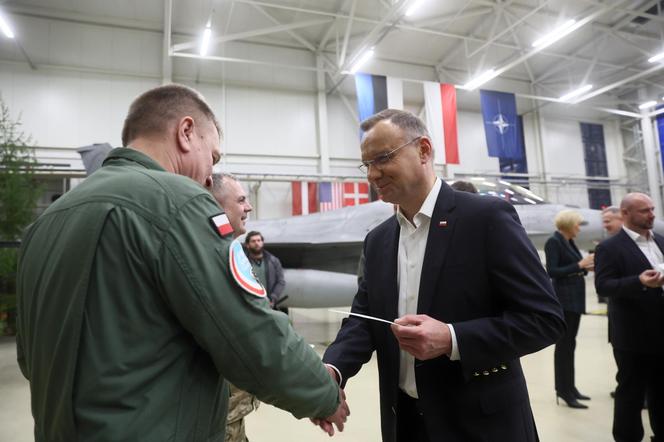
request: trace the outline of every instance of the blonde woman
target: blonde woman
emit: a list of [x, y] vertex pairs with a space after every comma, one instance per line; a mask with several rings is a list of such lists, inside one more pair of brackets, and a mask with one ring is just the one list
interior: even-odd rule
[[583, 219], [575, 210], [563, 210], [557, 214], [554, 221], [557, 230], [547, 241], [545, 246], [546, 264], [547, 271], [552, 280], [555, 291], [563, 308], [567, 329], [565, 333], [556, 344], [554, 355], [555, 385], [557, 398], [563, 399], [570, 408], [584, 409], [589, 407], [578, 401], [591, 399], [577, 391], [574, 380], [574, 355], [581, 314], [585, 313], [585, 281], [584, 276], [593, 269], [594, 261], [593, 254], [583, 257], [574, 243], [574, 239], [580, 230]]

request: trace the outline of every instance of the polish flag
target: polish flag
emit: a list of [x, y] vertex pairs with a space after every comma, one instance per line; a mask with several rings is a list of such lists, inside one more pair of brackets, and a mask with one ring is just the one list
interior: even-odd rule
[[234, 232], [226, 214], [220, 214], [212, 217], [212, 222], [215, 227], [219, 233], [222, 237]]
[[424, 82], [423, 85], [425, 100], [425, 104], [427, 119], [427, 124], [435, 150], [435, 163], [452, 164], [459, 164], [459, 154], [457, 134], [457, 118], [456, 91], [454, 85], [429, 82]]
[[292, 185], [292, 215], [305, 215], [317, 212], [318, 211], [317, 202], [317, 182], [309, 182], [295, 181], [291, 183]]

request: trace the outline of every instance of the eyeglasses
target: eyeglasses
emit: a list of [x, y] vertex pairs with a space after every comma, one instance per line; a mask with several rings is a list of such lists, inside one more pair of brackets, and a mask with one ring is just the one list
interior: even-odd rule
[[371, 166], [375, 167], [380, 168], [387, 164], [388, 162], [392, 160], [396, 152], [405, 147], [419, 140], [423, 136], [418, 136], [400, 146], [384, 154], [378, 156], [372, 160], [362, 161], [362, 164], [358, 166], [359, 169], [362, 173], [367, 174]]

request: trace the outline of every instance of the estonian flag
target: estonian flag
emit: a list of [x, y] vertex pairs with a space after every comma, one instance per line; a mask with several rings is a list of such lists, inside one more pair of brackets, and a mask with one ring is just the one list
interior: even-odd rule
[[402, 80], [383, 76], [363, 73], [357, 73], [355, 76], [355, 81], [360, 121], [363, 121], [373, 115], [387, 108], [403, 110], [403, 91]]

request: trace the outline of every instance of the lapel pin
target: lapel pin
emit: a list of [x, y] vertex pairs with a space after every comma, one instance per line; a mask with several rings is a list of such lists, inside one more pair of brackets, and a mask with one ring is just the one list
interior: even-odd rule
[[439, 227], [447, 227], [447, 223], [448, 224], [446, 220], [442, 220], [444, 221], [439, 221]]

